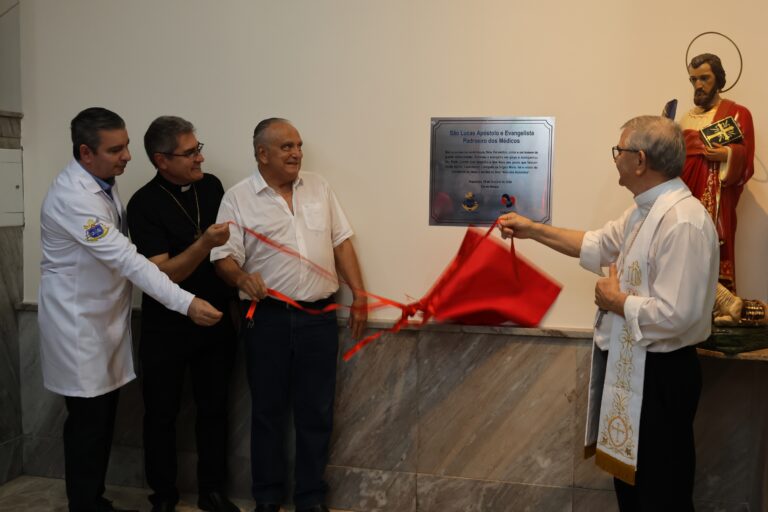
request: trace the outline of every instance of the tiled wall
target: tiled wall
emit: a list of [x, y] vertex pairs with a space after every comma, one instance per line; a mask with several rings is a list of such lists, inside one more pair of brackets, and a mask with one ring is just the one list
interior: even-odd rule
[[[335, 430], [327, 476], [331, 485], [330, 506], [357, 511], [429, 512], [438, 511], [476, 512], [548, 511], [609, 512], [617, 510], [609, 477], [581, 458], [590, 344], [589, 339], [551, 336], [531, 337], [479, 329], [463, 332], [458, 328], [448, 327], [388, 335], [363, 350], [348, 363], [339, 362]], [[768, 363], [702, 359], [706, 384], [697, 421], [698, 468], [696, 489], [697, 511], [726, 512], [765, 510], [766, 461], [768, 410], [762, 395], [768, 387]], [[38, 359], [36, 311], [20, 311], [25, 474], [62, 477], [63, 471], [60, 436], [64, 415], [63, 400], [42, 389]], [[144, 485], [141, 446], [141, 402], [138, 382], [123, 388], [109, 478], [114, 483], [137, 486]], [[232, 383], [230, 454], [232, 496], [249, 497], [249, 401], [242, 359], [238, 358]], [[195, 493], [194, 409], [188, 394], [179, 419], [180, 487]]]
[[[22, 293], [22, 227], [0, 227], [0, 485], [22, 473], [22, 437], [18, 332], [15, 307], [21, 300]], [[20, 149], [20, 115], [0, 111], [0, 149]]]

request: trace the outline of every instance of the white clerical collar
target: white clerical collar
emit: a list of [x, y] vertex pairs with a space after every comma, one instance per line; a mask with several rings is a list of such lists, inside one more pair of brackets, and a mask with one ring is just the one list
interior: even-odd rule
[[647, 212], [661, 195], [670, 191], [678, 189], [685, 186], [679, 177], [664, 182], [636, 196], [634, 199], [638, 209]]

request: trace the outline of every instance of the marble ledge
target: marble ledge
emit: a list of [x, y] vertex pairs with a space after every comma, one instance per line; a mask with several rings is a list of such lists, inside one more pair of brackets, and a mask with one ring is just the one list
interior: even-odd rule
[[[531, 328], [515, 326], [485, 326], [450, 324], [430, 323], [423, 326], [418, 322], [410, 322], [400, 330], [422, 330], [432, 332], [442, 332], [484, 334], [494, 334], [536, 337], [545, 337], [579, 339], [591, 340], [593, 335], [593, 329], [567, 328]], [[387, 329], [394, 325], [395, 321], [370, 320], [367, 328], [378, 329]]]
[[701, 348], [697, 348], [698, 355], [720, 359], [740, 360], [757, 361], [761, 361], [768, 362], [768, 349], [762, 349], [749, 352], [744, 352], [732, 355], [725, 354], [721, 352]]
[[[509, 335], [514, 336], [554, 338], [561, 338], [579, 340], [591, 340], [593, 335], [593, 329], [577, 328], [530, 328], [514, 326], [479, 326], [435, 323], [431, 322], [422, 326], [419, 322], [413, 321], [400, 329], [404, 331], [420, 330], [430, 332], [438, 332]], [[697, 349], [700, 356], [716, 358], [737, 360], [768, 361], [768, 348], [752, 352], [747, 352], [731, 356], [705, 349]], [[390, 329], [397, 321], [371, 320], [367, 322], [367, 329]], [[25, 302], [16, 305], [16, 310], [22, 312], [36, 312], [38, 308], [37, 303]], [[347, 326], [347, 318], [339, 317], [339, 326]], [[134, 307], [133, 316], [141, 316], [141, 307]]]
[[[429, 323], [423, 326], [418, 321], [414, 321], [400, 329], [404, 331], [420, 330], [434, 332], [468, 333], [475, 334], [493, 334], [535, 337], [544, 337], [592, 340], [593, 329], [571, 328], [530, 328], [514, 326], [478, 326], [451, 324]], [[371, 320], [367, 322], [367, 329], [387, 329], [392, 327], [397, 321]], [[16, 311], [27, 312], [36, 312], [38, 307], [37, 303], [23, 302], [16, 306]], [[348, 320], [344, 317], [339, 317], [339, 326], [346, 326]], [[134, 307], [133, 312], [134, 316], [141, 315], [141, 307]]]

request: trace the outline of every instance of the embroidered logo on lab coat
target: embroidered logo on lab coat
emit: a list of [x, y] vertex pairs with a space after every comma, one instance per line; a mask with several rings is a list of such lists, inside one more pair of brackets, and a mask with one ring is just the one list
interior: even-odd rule
[[95, 219], [89, 219], [86, 225], [83, 226], [85, 230], [85, 240], [88, 242], [94, 242], [106, 236], [110, 228], [103, 223], [104, 222], [99, 222]]

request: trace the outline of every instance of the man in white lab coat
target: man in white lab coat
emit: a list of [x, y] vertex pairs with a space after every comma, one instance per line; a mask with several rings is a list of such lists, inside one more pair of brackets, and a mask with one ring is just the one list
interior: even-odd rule
[[79, 113], [71, 122], [74, 158], [56, 178], [44, 199], [41, 211], [41, 229], [42, 253], [38, 319], [40, 328], [41, 360], [45, 387], [65, 397], [68, 414], [64, 427], [65, 477], [70, 512], [117, 511], [103, 495], [119, 392], [119, 388], [134, 379], [130, 326], [132, 282], [170, 309], [187, 315], [199, 325], [213, 325], [221, 318], [221, 313], [206, 302], [181, 289], [154, 265], [138, 253], [127, 237], [125, 210], [117, 192], [115, 177], [123, 173], [131, 157], [128, 147], [129, 140], [124, 121], [115, 113], [102, 108], [89, 108]]

